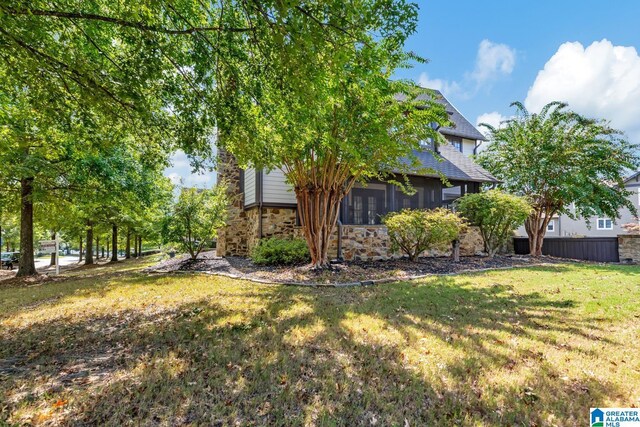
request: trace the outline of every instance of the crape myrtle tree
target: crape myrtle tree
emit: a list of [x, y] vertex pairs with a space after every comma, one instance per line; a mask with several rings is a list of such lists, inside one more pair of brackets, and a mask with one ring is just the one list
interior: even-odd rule
[[[542, 246], [548, 223], [555, 215], [564, 214], [572, 218], [588, 218], [597, 214], [618, 219], [620, 208], [625, 207], [635, 214], [636, 208], [628, 198], [629, 193], [624, 186], [625, 170], [635, 170], [640, 164], [637, 147], [626, 140], [621, 132], [610, 127], [609, 122], [584, 117], [568, 109], [568, 104], [557, 102], [548, 103], [538, 114], [531, 114], [521, 103], [515, 102], [516, 116], [497, 128], [484, 124], [490, 131], [490, 142], [487, 147], [478, 157], [479, 163], [502, 181], [498, 186], [509, 192], [527, 197], [532, 206], [532, 211], [525, 222], [531, 255], [538, 256], [542, 254]], [[569, 208], [573, 203], [575, 210]]]
[[[341, 19], [336, 19], [329, 8], [317, 8], [313, 15], [327, 26], [338, 26], [348, 30], [313, 39], [313, 24], [301, 16], [291, 15], [287, 21], [296, 28], [296, 33], [283, 41], [282, 55], [287, 58], [282, 68], [272, 67], [253, 83], [262, 96], [260, 102], [254, 102], [251, 95], [233, 87], [238, 76], [229, 76], [226, 84], [218, 90], [230, 92], [229, 102], [234, 103], [233, 114], [219, 120], [219, 145], [235, 155], [240, 165], [268, 169], [281, 168], [295, 192], [302, 228], [310, 251], [312, 268], [329, 267], [328, 253], [330, 238], [338, 218], [340, 202], [356, 182], [375, 178], [388, 180], [420, 168], [413, 150], [428, 150], [431, 143], [441, 141], [436, 126], [448, 124], [448, 117], [443, 107], [434, 100], [431, 93], [409, 82], [390, 79], [394, 72], [416, 58], [403, 50], [404, 41], [415, 31], [417, 16], [416, 6], [402, 1], [365, 1], [354, 7], [346, 2], [340, 10]], [[288, 67], [295, 69], [299, 76], [289, 77]]]
[[[376, 29], [389, 44], [390, 54], [401, 52], [398, 47], [415, 28], [416, 10], [402, 1], [374, 0], [346, 4], [341, 0], [313, 0], [303, 3], [271, 0], [252, 2], [225, 0], [202, 2], [183, 0], [140, 2], [62, 0], [54, 3], [44, 0], [0, 0], [0, 83], [3, 89], [0, 108], [12, 110], [10, 120], [0, 120], [11, 132], [10, 143], [0, 147], [0, 152], [10, 160], [23, 155], [19, 163], [29, 166], [3, 171], [2, 177], [18, 184], [21, 196], [21, 244], [24, 248], [19, 271], [20, 275], [34, 274], [32, 225], [34, 189], [38, 190], [42, 172], [57, 161], [39, 155], [45, 147], [57, 150], [58, 141], [49, 134], [90, 111], [98, 111], [116, 123], [134, 130], [145, 129], [156, 132], [169, 143], [176, 143], [196, 161], [211, 154], [209, 140], [217, 125], [233, 122], [254, 112], [251, 108], [273, 94], [280, 79], [291, 83], [294, 91], [309, 79], [305, 74], [323, 62], [318, 60], [330, 42], [335, 50], [336, 66], [347, 65], [350, 49], [379, 44]], [[305, 50], [319, 53], [313, 65], [297, 54]], [[355, 68], [371, 69], [366, 59]]]

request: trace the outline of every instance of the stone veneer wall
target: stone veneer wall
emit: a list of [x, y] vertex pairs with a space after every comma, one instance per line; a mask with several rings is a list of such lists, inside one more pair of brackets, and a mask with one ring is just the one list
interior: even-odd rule
[[[262, 238], [301, 236], [300, 227], [296, 226], [296, 210], [292, 208], [284, 208], [262, 207]], [[248, 210], [247, 214], [249, 221], [249, 229], [248, 244], [249, 252], [259, 243], [260, 237], [259, 207], [255, 207]]]
[[[240, 169], [234, 156], [223, 149], [218, 149], [218, 182], [227, 182], [227, 190], [230, 201], [227, 225], [218, 231], [217, 253], [222, 256], [248, 256], [260, 239], [260, 210], [257, 206], [244, 211], [243, 196], [240, 179]], [[386, 226], [382, 225], [342, 225], [342, 255], [345, 260], [378, 260], [401, 256], [391, 252], [391, 245]], [[262, 207], [262, 237], [303, 237], [301, 227], [296, 225], [296, 210], [291, 208]], [[477, 227], [470, 227], [468, 232], [461, 238], [461, 255], [475, 255], [483, 252], [483, 243]], [[332, 236], [329, 254], [331, 258], [337, 258], [338, 228]], [[430, 251], [424, 256], [443, 256], [450, 255], [451, 250], [445, 251]]]
[[[224, 149], [218, 148], [218, 182], [227, 182], [227, 194], [230, 200], [230, 204], [228, 208], [228, 220], [226, 226], [218, 230], [217, 245], [217, 253], [222, 256], [248, 256], [253, 248], [257, 245], [260, 239], [260, 208], [254, 207], [244, 210], [244, 196], [241, 186], [240, 175], [241, 171], [234, 156]], [[296, 224], [296, 210], [292, 208], [284, 208], [262, 207], [262, 238], [301, 235]]]
[[640, 235], [618, 235], [618, 244], [619, 258], [621, 262], [629, 261], [634, 262], [640, 262]]
[[249, 224], [247, 220], [247, 214], [244, 210], [243, 201], [244, 203], [240, 179], [240, 175], [241, 171], [235, 158], [226, 150], [222, 148], [218, 148], [218, 182], [226, 182], [227, 186], [227, 194], [230, 200], [230, 204], [228, 208], [228, 218], [226, 226], [218, 230], [217, 243], [217, 254], [223, 256], [237, 255], [244, 256], [248, 254], [249, 244], [247, 229]]
[[[355, 260], [378, 260], [401, 257], [402, 253], [393, 253], [391, 250], [391, 244], [386, 225], [344, 225], [342, 228], [342, 255], [344, 259], [348, 261]], [[483, 249], [483, 242], [477, 227], [469, 227], [468, 231], [461, 237], [460, 246], [460, 252], [462, 256], [476, 255], [482, 253]], [[445, 250], [435, 250], [425, 251], [422, 256], [447, 256], [451, 255], [451, 249]], [[335, 240], [337, 247], [337, 237]]]

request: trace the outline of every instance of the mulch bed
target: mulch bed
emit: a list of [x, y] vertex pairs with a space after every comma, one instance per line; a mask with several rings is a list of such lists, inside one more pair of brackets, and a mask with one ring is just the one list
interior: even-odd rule
[[147, 272], [167, 273], [172, 272], [200, 272], [223, 275], [262, 282], [294, 284], [336, 285], [337, 284], [348, 285], [375, 283], [381, 281], [408, 279], [433, 274], [452, 274], [462, 272], [479, 271], [488, 269], [518, 267], [563, 262], [568, 261], [549, 257], [534, 258], [527, 256], [498, 256], [491, 258], [478, 256], [462, 257], [459, 263], [455, 263], [449, 258], [422, 258], [416, 262], [412, 262], [407, 259], [376, 261], [356, 261], [333, 264], [331, 270], [315, 271], [306, 266], [286, 266], [279, 267], [257, 266], [249, 259], [242, 257], [217, 257], [214, 251], [201, 253], [197, 260], [191, 260], [188, 256], [169, 259], [147, 269]]

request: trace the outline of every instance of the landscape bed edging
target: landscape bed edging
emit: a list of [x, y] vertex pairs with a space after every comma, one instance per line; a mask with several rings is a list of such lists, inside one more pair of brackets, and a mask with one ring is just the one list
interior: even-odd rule
[[[412, 281], [432, 277], [454, 276], [456, 275], [490, 271], [497, 270], [504, 270], [520, 268], [527, 268], [539, 266], [549, 266], [558, 265], [553, 263], [544, 262], [527, 265], [523, 265], [500, 267], [492, 267], [477, 269], [469, 269], [446, 273], [432, 273], [410, 276], [402, 278], [387, 278], [348, 282], [323, 283], [289, 282], [283, 282], [257, 278], [248, 277], [230, 273], [210, 271], [180, 271], [182, 270], [170, 271], [155, 270], [150, 273], [165, 274], [201, 274], [231, 278], [240, 280], [244, 280], [259, 284], [310, 287], [321, 287], [336, 288], [366, 286], [370, 286], [394, 282]], [[573, 261], [567, 260], [568, 264]]]

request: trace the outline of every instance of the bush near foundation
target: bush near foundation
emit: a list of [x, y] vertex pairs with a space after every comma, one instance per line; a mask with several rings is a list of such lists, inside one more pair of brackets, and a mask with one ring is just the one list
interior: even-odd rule
[[525, 198], [503, 192], [499, 190], [490, 190], [485, 192], [466, 195], [456, 201], [456, 208], [470, 223], [479, 227], [484, 242], [485, 250], [491, 258], [508, 242], [513, 236], [513, 232], [524, 223], [532, 211], [532, 207]]
[[254, 263], [260, 265], [295, 265], [307, 263], [311, 261], [309, 250], [306, 241], [302, 239], [293, 239], [270, 238], [260, 240], [259, 244], [254, 248], [251, 254], [251, 258]]
[[442, 208], [432, 210], [416, 209], [407, 209], [389, 214], [384, 217], [383, 222], [387, 226], [392, 246], [392, 250], [396, 251], [400, 250], [408, 256], [414, 262], [423, 251], [430, 249], [444, 249], [458, 239], [460, 234], [466, 227], [462, 218], [452, 211]]

